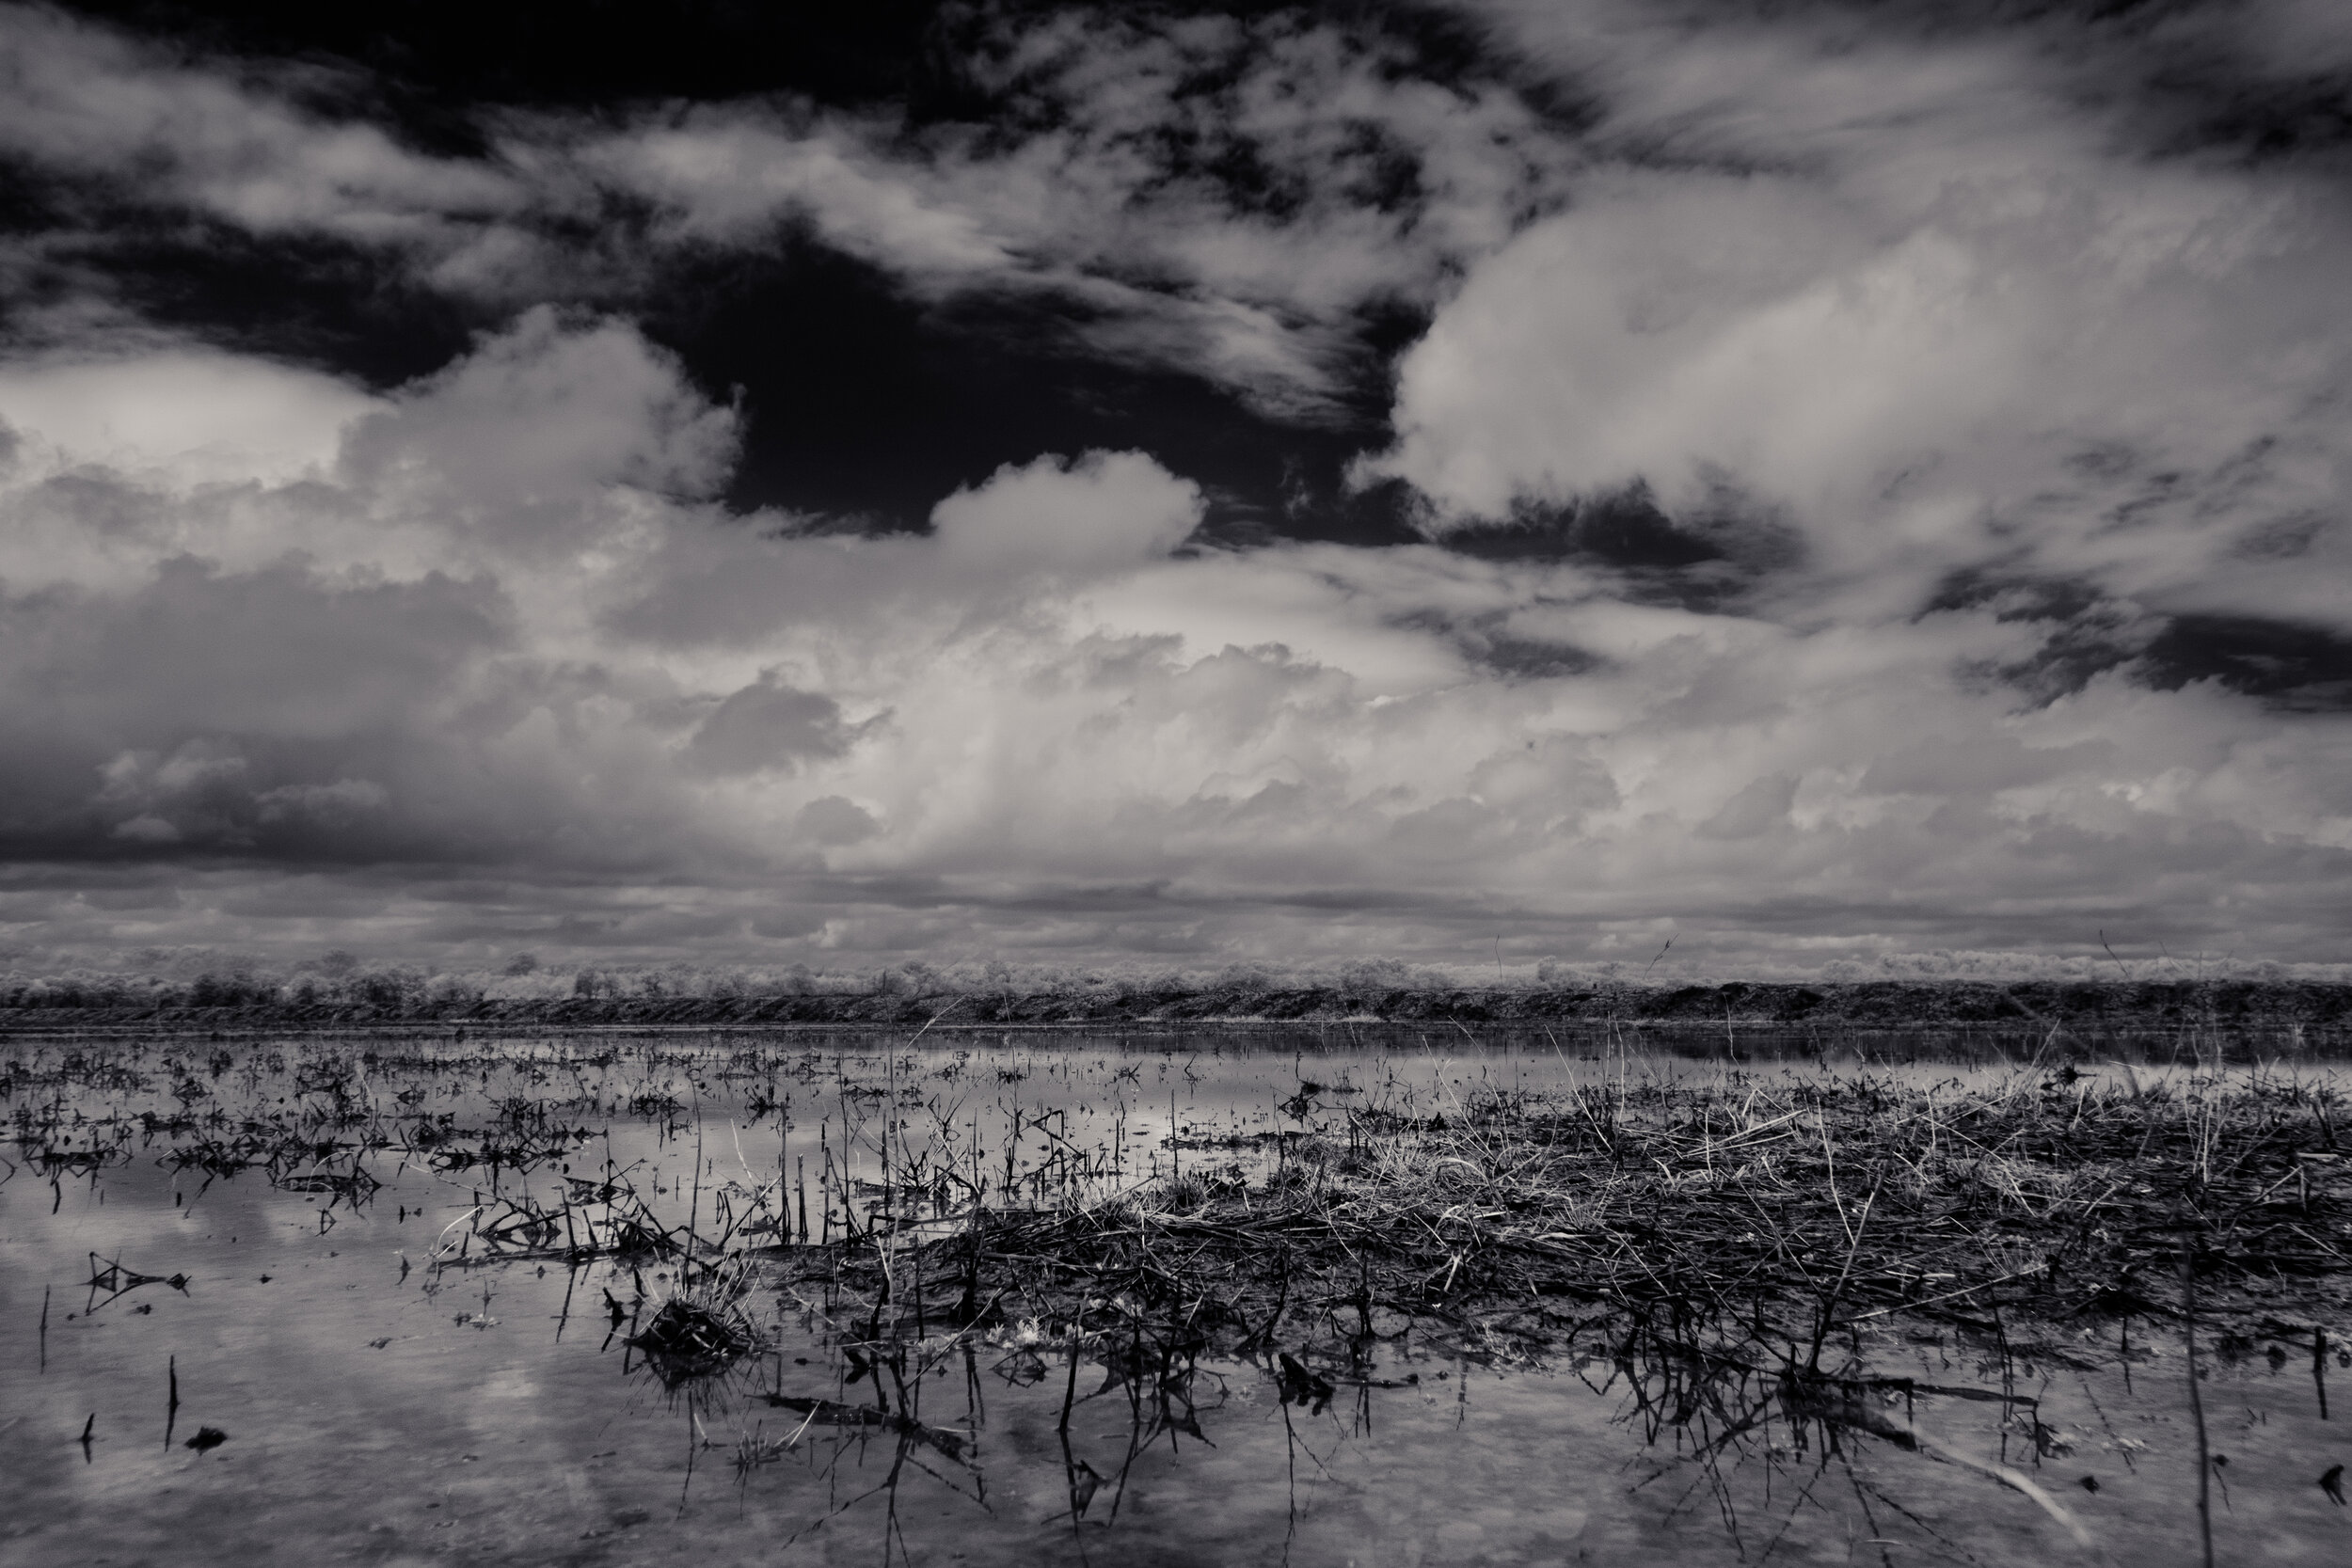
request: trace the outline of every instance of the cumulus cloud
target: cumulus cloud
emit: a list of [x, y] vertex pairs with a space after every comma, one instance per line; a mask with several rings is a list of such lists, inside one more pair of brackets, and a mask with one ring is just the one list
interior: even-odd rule
[[616, 492], [700, 499], [720, 488], [734, 456], [738, 427], [731, 409], [712, 406], [683, 381], [676, 359], [649, 345], [633, 327], [612, 320], [567, 325], [552, 308], [534, 307], [454, 365], [355, 422], [342, 444], [341, 458], [353, 482], [373, 494], [399, 493], [405, 506], [465, 523], [473, 538], [509, 548], [577, 548], [590, 541], [581, 522]]
[[1204, 508], [1197, 486], [1170, 475], [1144, 453], [1093, 453], [1071, 465], [1049, 455], [1024, 467], [1006, 466], [981, 486], [958, 492], [940, 502], [931, 518], [940, 549], [949, 562], [996, 567], [1015, 565], [1040, 572], [1086, 571], [1163, 557], [1195, 530]]
[[17, 436], [16, 460], [37, 462], [68, 451], [78, 461], [162, 476], [182, 483], [285, 483], [333, 462], [344, 426], [370, 405], [366, 397], [331, 376], [180, 345], [107, 359], [18, 363], [0, 370], [0, 419]]
[[[548, 286], [437, 372], [389, 389], [148, 332], [1, 363], [0, 930], [55, 946], [215, 940], [727, 955], [1478, 953], [1647, 958], [1665, 937], [1728, 961], [1926, 946], [2074, 946], [2108, 929], [2287, 958], [2334, 958], [2352, 832], [2352, 727], [2329, 685], [2344, 647], [2343, 192], [2319, 155], [2220, 156], [2154, 98], [2084, 93], [2087, 49], [2057, 22], [1929, 33], [1822, 7], [1697, 24], [1666, 7], [1494, 7], [1488, 65], [1438, 82], [1401, 42], [1296, 18], [1176, 24], [1076, 14], [989, 33], [973, 71], [1013, 112], [993, 133], [762, 102], [511, 122], [487, 158], [438, 160], [302, 107], [292, 77], [168, 60], [43, 10], [6, 12], [19, 58], [78, 84], [0, 110], [13, 152], [87, 181], [128, 180], [258, 231], [300, 225], [397, 250], [436, 277], [489, 234], [618, 195], [651, 212], [628, 245], [753, 249], [797, 222], [930, 301], [1027, 291], [1087, 352], [1141, 355], [1244, 389], [1275, 418], [1312, 420], [1382, 376], [1360, 317], [1387, 302], [1428, 314], [1394, 369], [1393, 437], [1362, 470], [1409, 487], [1430, 525], [1420, 544], [1221, 546], [1200, 534], [1205, 489], [1152, 450], [1027, 450], [936, 501], [928, 531], [887, 535], [723, 504], [741, 420], [630, 321], [624, 293]], [[2261, 72], [2288, 67], [2231, 30], [2219, 36]]]
[[[1433, 546], [1172, 551], [1199, 512], [1195, 489], [1137, 453], [1039, 459], [943, 501], [933, 534], [882, 539], [774, 531], [649, 488], [626, 452], [660, 452], [712, 413], [620, 325], [529, 320], [353, 422], [337, 466], [211, 507], [187, 488], [111, 473], [121, 505], [169, 514], [141, 576], [61, 556], [48, 580], [12, 579], [0, 701], [15, 736], [9, 832], [20, 861], [213, 856], [264, 929], [318, 864], [355, 862], [478, 880], [406, 891], [406, 931], [523, 931], [584, 899], [609, 905], [612, 939], [718, 950], [861, 950], [910, 941], [1202, 952], [1255, 943], [1439, 948], [1477, 932], [1597, 954], [1652, 941], [1660, 919], [1724, 927], [1750, 945], [1864, 929], [2012, 946], [2197, 891], [2201, 923], [2284, 931], [2352, 844], [2340, 721], [2290, 726], [2210, 686], [2156, 693], [2105, 673], [2073, 697], [2034, 709], [1953, 672], [2026, 654], [2047, 630], [1975, 605], [1896, 623], [1817, 625], [1626, 602], [1606, 572], [1553, 561], [1479, 561]], [[669, 580], [722, 573], [753, 584], [721, 641], [626, 613]], [[257, 506], [319, 514], [308, 559], [253, 559], [239, 518]], [[1502, 675], [1487, 652], [1503, 636], [1580, 655], [1557, 673]], [[531, 550], [485, 549], [478, 506], [532, 508]], [[520, 452], [516, 491], [479, 488], [485, 428]], [[565, 439], [580, 400], [619, 412], [604, 441]], [[32, 469], [7, 498], [13, 509], [56, 480]], [[630, 866], [660, 873], [666, 892], [631, 894]], [[776, 889], [806, 918], [778, 925]]]
[[2333, 164], [2292, 160], [2251, 166], [2177, 146], [2178, 121], [2092, 95], [2099, 71], [2118, 69], [2058, 26], [1940, 35], [1901, 22], [1866, 28], [1831, 8], [1691, 31], [1675, 7], [1496, 7], [1515, 43], [1600, 87], [1594, 163], [1568, 211], [1537, 221], [1480, 262], [1400, 366], [1396, 449], [1365, 471], [1409, 479], [1452, 527], [1644, 483], [1683, 515], [1732, 492], [1795, 527], [1816, 586], [1836, 583], [1860, 610], [1914, 611], [1956, 574], [1979, 569], [2092, 583], [2123, 601], [2172, 610], [2283, 612], [2344, 626], [2337, 581], [2348, 544], [2333, 522], [2349, 455], [2341, 406], [2352, 352], [2332, 300], [2352, 222]]

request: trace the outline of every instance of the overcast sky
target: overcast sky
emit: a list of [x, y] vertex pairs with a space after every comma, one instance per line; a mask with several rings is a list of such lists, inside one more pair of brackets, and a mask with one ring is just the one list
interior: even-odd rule
[[1726, 968], [1934, 949], [2206, 953], [2327, 962], [2352, 953], [2352, 9], [2334, 0], [2027, 6], [1490, 0], [1417, 7], [850, 6], [840, 27], [751, 4], [21, 6], [0, 13], [0, 959], [18, 964], [188, 943], [293, 957], [334, 946], [454, 963], [508, 955], [873, 965], [906, 958], [1212, 964], [1231, 958], [1645, 959], [1666, 937]]

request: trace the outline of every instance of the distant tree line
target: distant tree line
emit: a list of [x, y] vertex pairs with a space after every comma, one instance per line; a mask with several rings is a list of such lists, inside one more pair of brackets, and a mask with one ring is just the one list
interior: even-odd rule
[[[665, 963], [549, 964], [526, 950], [471, 969], [434, 969], [408, 963], [366, 960], [343, 949], [284, 965], [209, 952], [155, 952], [151, 966], [121, 970], [83, 967], [0, 974], [0, 1009], [149, 1010], [230, 1009], [360, 1010], [378, 1015], [445, 1012], [493, 1004], [716, 1004], [811, 997], [1046, 999], [1101, 1010], [1157, 996], [1313, 991], [1339, 1003], [1468, 990], [1554, 994], [1671, 993], [1680, 988], [1725, 986], [1735, 976], [1696, 973], [1686, 959], [1665, 964], [1536, 962], [1433, 965], [1385, 958], [1290, 965], [1249, 961], [1200, 967], [1012, 965], [1000, 960], [941, 965], [915, 959], [871, 969], [815, 969], [804, 963], [773, 966]], [[1788, 980], [1835, 988], [1884, 983], [2153, 985], [2352, 981], [2352, 965], [2050, 959], [1997, 964], [1998, 954], [1898, 955], [1869, 965], [1843, 959]]]

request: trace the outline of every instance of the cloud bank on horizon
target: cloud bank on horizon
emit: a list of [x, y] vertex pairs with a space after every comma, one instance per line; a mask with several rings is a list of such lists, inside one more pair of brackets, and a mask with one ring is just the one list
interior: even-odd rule
[[2319, 0], [2094, 8], [1482, 3], [1408, 12], [950, 7], [925, 23], [949, 92], [477, 97], [422, 126], [397, 79], [364, 62], [0, 4], [0, 155], [35, 215], [0, 237], [0, 942], [21, 958], [179, 944], [485, 957], [517, 949], [740, 959], [1647, 957], [1668, 932], [1725, 964], [1800, 965], [1888, 950], [2153, 948], [2340, 962], [2352, 909], [2352, 18]]

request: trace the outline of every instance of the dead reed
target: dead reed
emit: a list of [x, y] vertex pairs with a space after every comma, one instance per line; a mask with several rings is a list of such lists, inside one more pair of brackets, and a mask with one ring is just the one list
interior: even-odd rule
[[897, 1226], [881, 1211], [854, 1239], [792, 1253], [788, 1268], [863, 1291], [908, 1322], [1026, 1317], [1091, 1335], [1144, 1307], [1229, 1352], [1286, 1345], [1323, 1367], [1368, 1367], [1381, 1342], [1408, 1334], [1500, 1363], [1543, 1356], [1629, 1321], [1674, 1325], [1683, 1337], [1787, 1369], [1819, 1370], [1826, 1345], [1897, 1332], [2031, 1339], [2047, 1354], [2086, 1361], [2130, 1351], [2131, 1323], [2182, 1324], [2184, 1281], [2194, 1282], [2199, 1318], [2227, 1356], [2264, 1341], [2324, 1346], [2328, 1325], [2344, 1315], [2352, 1263], [2333, 1088], [2265, 1071], [2084, 1074], [2071, 1068], [1976, 1087], [1853, 1074], [1609, 1084], [1541, 1095], [1487, 1089], [1442, 1106], [1298, 1107], [1302, 1129], [1277, 1138], [1263, 1175], [1204, 1164], [1105, 1196], [1095, 1186], [1038, 1207], [970, 1207], [953, 1231]]

